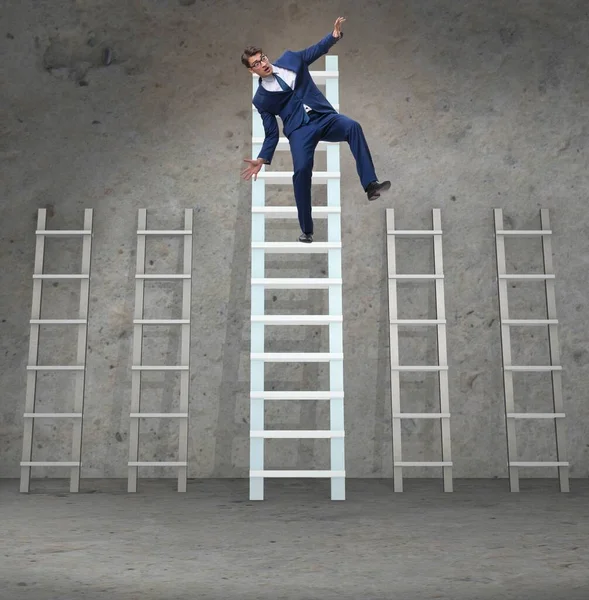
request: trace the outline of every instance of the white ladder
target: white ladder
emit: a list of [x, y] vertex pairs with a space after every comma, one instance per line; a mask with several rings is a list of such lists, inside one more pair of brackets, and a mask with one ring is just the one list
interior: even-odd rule
[[[390, 335], [391, 389], [392, 415], [394, 491], [403, 492], [403, 467], [439, 467], [443, 468], [444, 492], [451, 492], [453, 488], [450, 431], [450, 419], [445, 309], [441, 215], [440, 209], [432, 209], [432, 230], [396, 230], [394, 209], [386, 209], [388, 280]], [[402, 461], [401, 419], [439, 419], [441, 426], [441, 438], [442, 460], [433, 462]], [[400, 390], [400, 372], [438, 372], [440, 413], [401, 413]], [[438, 365], [430, 366], [412, 366], [400, 365], [399, 344], [399, 326], [437, 326], [437, 338]], [[406, 281], [435, 281], [436, 311], [436, 319], [398, 319], [397, 281]], [[396, 264], [396, 237], [433, 238], [434, 262], [434, 274], [398, 274]]]
[[[339, 144], [320, 142], [316, 150], [327, 152], [327, 172], [313, 173], [312, 184], [327, 184], [327, 206], [313, 208], [313, 217], [328, 220], [328, 241], [308, 244], [297, 242], [265, 242], [266, 219], [297, 219], [296, 206], [265, 206], [265, 185], [276, 184], [292, 184], [293, 172], [269, 172], [262, 168], [256, 181], [252, 181], [251, 326], [250, 441], [250, 500], [264, 500], [264, 478], [329, 478], [331, 482], [331, 500], [345, 500], [344, 392], [343, 387], [343, 332], [341, 242], [341, 222]], [[330, 439], [330, 470], [264, 470], [264, 440], [270, 438], [293, 439]], [[281, 430], [266, 430], [264, 420], [265, 400], [326, 400], [330, 402], [330, 429], [325, 431]], [[330, 391], [267, 391], [265, 387], [264, 364], [273, 362], [325, 362], [330, 364]], [[328, 353], [265, 353], [264, 333], [266, 325], [307, 325], [328, 325], [330, 345]], [[265, 315], [265, 291], [271, 289], [327, 289], [329, 296], [329, 315]], [[328, 253], [328, 278], [265, 278], [265, 257], [266, 253]], [[338, 56], [326, 56], [326, 71], [311, 71], [314, 82], [326, 85], [326, 96], [335, 108], [338, 104]], [[255, 158], [261, 149], [264, 133], [260, 116], [254, 108], [253, 122], [252, 154]], [[288, 140], [281, 138], [277, 147], [278, 151], [289, 150]], [[257, 90], [258, 78], [253, 77], [253, 92]]]
[[[147, 209], [139, 209], [138, 216], [135, 303], [131, 401], [128, 474], [128, 492], [137, 492], [138, 467], [177, 467], [178, 485], [178, 492], [186, 492], [187, 476], [188, 429], [190, 365], [190, 336], [192, 237], [193, 209], [184, 209], [184, 230], [147, 230]], [[179, 450], [178, 461], [139, 461], [139, 422], [140, 418], [158, 418], [177, 419], [179, 423]], [[140, 413], [141, 375], [142, 371], [180, 371], [180, 404], [178, 413]], [[142, 365], [143, 328], [145, 326], [167, 325], [181, 325], [181, 365]], [[146, 280], [182, 280], [183, 287], [181, 319], [144, 319], [144, 292]], [[178, 274], [145, 274], [146, 236], [183, 236], [183, 272]]]
[[[87, 208], [84, 212], [84, 224], [82, 230], [46, 230], [46, 209], [39, 209], [36, 234], [36, 243], [30, 328], [30, 336], [24, 421], [23, 450], [22, 454], [20, 492], [29, 493], [32, 467], [59, 467], [70, 468], [70, 492], [79, 492], [81, 461], [82, 429], [85, 383], [88, 314], [93, 210]], [[73, 419], [71, 461], [32, 461], [33, 435], [35, 419]], [[75, 392], [72, 412], [44, 413], [35, 412], [37, 377], [38, 371], [75, 371]], [[78, 327], [78, 336], [76, 365], [38, 365], [40, 325], [74, 325]], [[77, 319], [41, 319], [42, 283], [46, 280], [80, 280], [79, 310]], [[82, 237], [82, 251], [81, 272], [74, 274], [43, 274], [45, 243], [45, 237], [55, 237]]]
[[[555, 278], [552, 259], [551, 234], [548, 209], [540, 209], [541, 230], [505, 230], [502, 209], [494, 209], [494, 219], [496, 243], [497, 275], [499, 299], [505, 410], [510, 488], [512, 492], [519, 492], [519, 468], [532, 467], [557, 467], [561, 492], [569, 492], [569, 464], [564, 457], [566, 447], [563, 399], [561, 385], [561, 371], [555, 293]], [[516, 419], [554, 419], [555, 427], [557, 461], [530, 462], [517, 460]], [[550, 372], [551, 376], [554, 412], [544, 413], [515, 413], [513, 372]], [[510, 326], [548, 327], [548, 333], [550, 356], [550, 365], [512, 366]], [[545, 281], [547, 319], [510, 319], [508, 305], [508, 281]], [[514, 236], [535, 238], [542, 237], [544, 273], [528, 274], [506, 273], [505, 238]]]

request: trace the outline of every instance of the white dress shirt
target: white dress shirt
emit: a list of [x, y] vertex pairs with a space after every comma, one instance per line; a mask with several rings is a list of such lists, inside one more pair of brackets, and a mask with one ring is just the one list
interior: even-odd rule
[[[295, 72], [277, 66], [271, 65], [273, 73], [277, 73], [285, 82], [290, 87], [294, 90], [295, 86], [296, 75]], [[262, 85], [267, 91], [276, 92], [283, 91], [273, 74], [272, 74], [262, 78]], [[305, 112], [309, 112], [312, 109], [304, 103]]]

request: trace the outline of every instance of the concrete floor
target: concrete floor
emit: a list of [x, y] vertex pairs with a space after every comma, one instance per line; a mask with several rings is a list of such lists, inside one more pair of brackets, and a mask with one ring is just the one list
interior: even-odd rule
[[9, 600], [90, 599], [130, 600], [281, 599], [381, 599], [524, 600], [589, 599], [589, 563], [587, 547], [589, 532], [588, 480], [572, 480], [570, 494], [559, 493], [557, 480], [522, 480], [520, 494], [509, 493], [507, 480], [456, 480], [453, 494], [445, 494], [436, 480], [407, 480], [403, 494], [394, 494], [391, 479], [348, 480], [346, 502], [334, 503], [329, 500], [329, 482], [268, 481], [265, 502], [248, 502], [248, 480], [190, 480], [186, 495], [175, 492], [175, 480], [140, 481], [138, 494], [127, 494], [125, 480], [83, 480], [80, 494], [69, 494], [66, 480], [33, 480], [30, 495], [20, 494], [17, 480], [0, 480], [0, 564], [1, 598]]

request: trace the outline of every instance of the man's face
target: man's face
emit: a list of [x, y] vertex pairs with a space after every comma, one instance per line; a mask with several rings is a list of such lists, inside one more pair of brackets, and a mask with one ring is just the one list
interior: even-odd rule
[[272, 68], [269, 59], [262, 52], [248, 58], [250, 66], [249, 71], [261, 77], [265, 77], [271, 74]]

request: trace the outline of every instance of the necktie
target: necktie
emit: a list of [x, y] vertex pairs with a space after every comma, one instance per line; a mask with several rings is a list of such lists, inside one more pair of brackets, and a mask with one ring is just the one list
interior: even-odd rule
[[292, 91], [292, 90], [280, 76], [276, 73], [274, 73], [274, 75], [276, 79], [283, 91]]
[[[292, 91], [292, 90], [286, 83], [277, 73], [273, 73], [276, 79], [283, 91]], [[309, 122], [309, 117], [305, 109], [304, 114], [304, 122], [305, 124]]]

